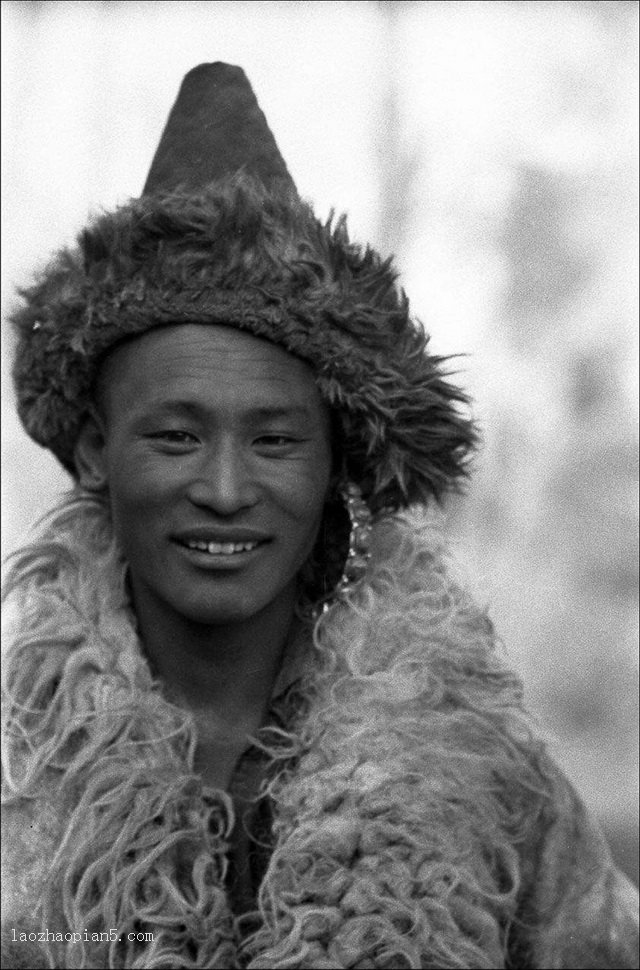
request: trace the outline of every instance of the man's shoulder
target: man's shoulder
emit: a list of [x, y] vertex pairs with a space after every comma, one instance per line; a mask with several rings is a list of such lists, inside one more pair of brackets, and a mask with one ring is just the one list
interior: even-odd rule
[[543, 762], [550, 793], [539, 821], [538, 837], [525, 848], [524, 866], [529, 875], [528, 885], [523, 886], [524, 909], [521, 914], [524, 925], [532, 928], [529, 937], [537, 966], [578, 966], [588, 968], [637, 968], [638, 962], [638, 890], [615, 866], [601, 828], [560, 768], [548, 758]]

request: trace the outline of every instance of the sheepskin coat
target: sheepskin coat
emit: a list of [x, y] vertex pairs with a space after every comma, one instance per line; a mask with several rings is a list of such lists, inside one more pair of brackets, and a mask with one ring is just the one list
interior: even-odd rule
[[303, 672], [276, 702], [270, 724], [252, 746], [264, 762], [261, 803], [270, 817], [262, 870], [251, 912], [234, 912], [229, 846], [235, 823], [233, 798], [226, 792], [205, 789], [192, 768], [197, 736], [190, 715], [168, 702], [143, 656], [126, 590], [125, 567], [113, 543], [107, 514], [99, 501], [80, 497], [60, 510], [15, 561], [8, 585], [8, 617], [16, 617], [4, 673], [6, 698], [4, 967], [235, 968], [629, 968], [637, 966], [632, 887], [614, 867], [601, 835], [530, 729], [522, 704], [520, 683], [501, 660], [490, 623], [451, 576], [437, 532], [422, 516], [391, 514], [376, 523], [369, 575], [349, 600], [335, 604], [304, 630]]

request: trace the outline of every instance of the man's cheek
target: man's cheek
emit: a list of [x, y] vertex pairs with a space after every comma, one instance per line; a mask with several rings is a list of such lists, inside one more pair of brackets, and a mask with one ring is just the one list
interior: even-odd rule
[[122, 462], [117, 469], [113, 470], [111, 481], [111, 492], [115, 499], [120, 505], [131, 507], [138, 506], [147, 509], [161, 501], [171, 493], [170, 482], [165, 475], [164, 479], [152, 473], [146, 473], [145, 469], [134, 462]]
[[310, 473], [305, 475], [299, 473], [295, 476], [290, 476], [289, 481], [280, 481], [278, 491], [279, 504], [295, 517], [300, 519], [321, 516], [325, 503], [328, 486], [319, 481], [317, 477]]

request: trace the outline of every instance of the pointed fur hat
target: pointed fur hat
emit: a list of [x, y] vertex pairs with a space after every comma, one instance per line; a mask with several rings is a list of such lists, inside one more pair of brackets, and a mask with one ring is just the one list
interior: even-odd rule
[[423, 327], [411, 318], [407, 299], [398, 287], [391, 261], [349, 241], [345, 219], [321, 223], [298, 194], [243, 70], [223, 64], [204, 64], [187, 74], [164, 131], [141, 198], [97, 218], [79, 235], [76, 247], [59, 251], [31, 287], [22, 291], [23, 305], [12, 315], [18, 338], [14, 374], [20, 416], [30, 436], [52, 450], [73, 476], [75, 443], [89, 404], [101, 359], [120, 342], [158, 326], [194, 323], [233, 326], [278, 344], [312, 366], [320, 392], [332, 410], [347, 474], [357, 482], [373, 509], [425, 501], [455, 486], [466, 471], [466, 459], [476, 440], [473, 425], [463, 412], [466, 396], [448, 381], [443, 359], [429, 354]]

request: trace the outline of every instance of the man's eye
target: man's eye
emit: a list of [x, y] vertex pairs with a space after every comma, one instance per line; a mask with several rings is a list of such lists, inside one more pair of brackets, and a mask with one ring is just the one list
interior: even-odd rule
[[190, 433], [185, 431], [170, 429], [164, 429], [148, 435], [151, 439], [166, 441], [177, 444], [186, 444], [195, 441], [195, 437]]
[[282, 447], [293, 444], [298, 440], [288, 435], [281, 435], [273, 434], [271, 435], [263, 435], [255, 439], [255, 443], [261, 446], [272, 447]]

